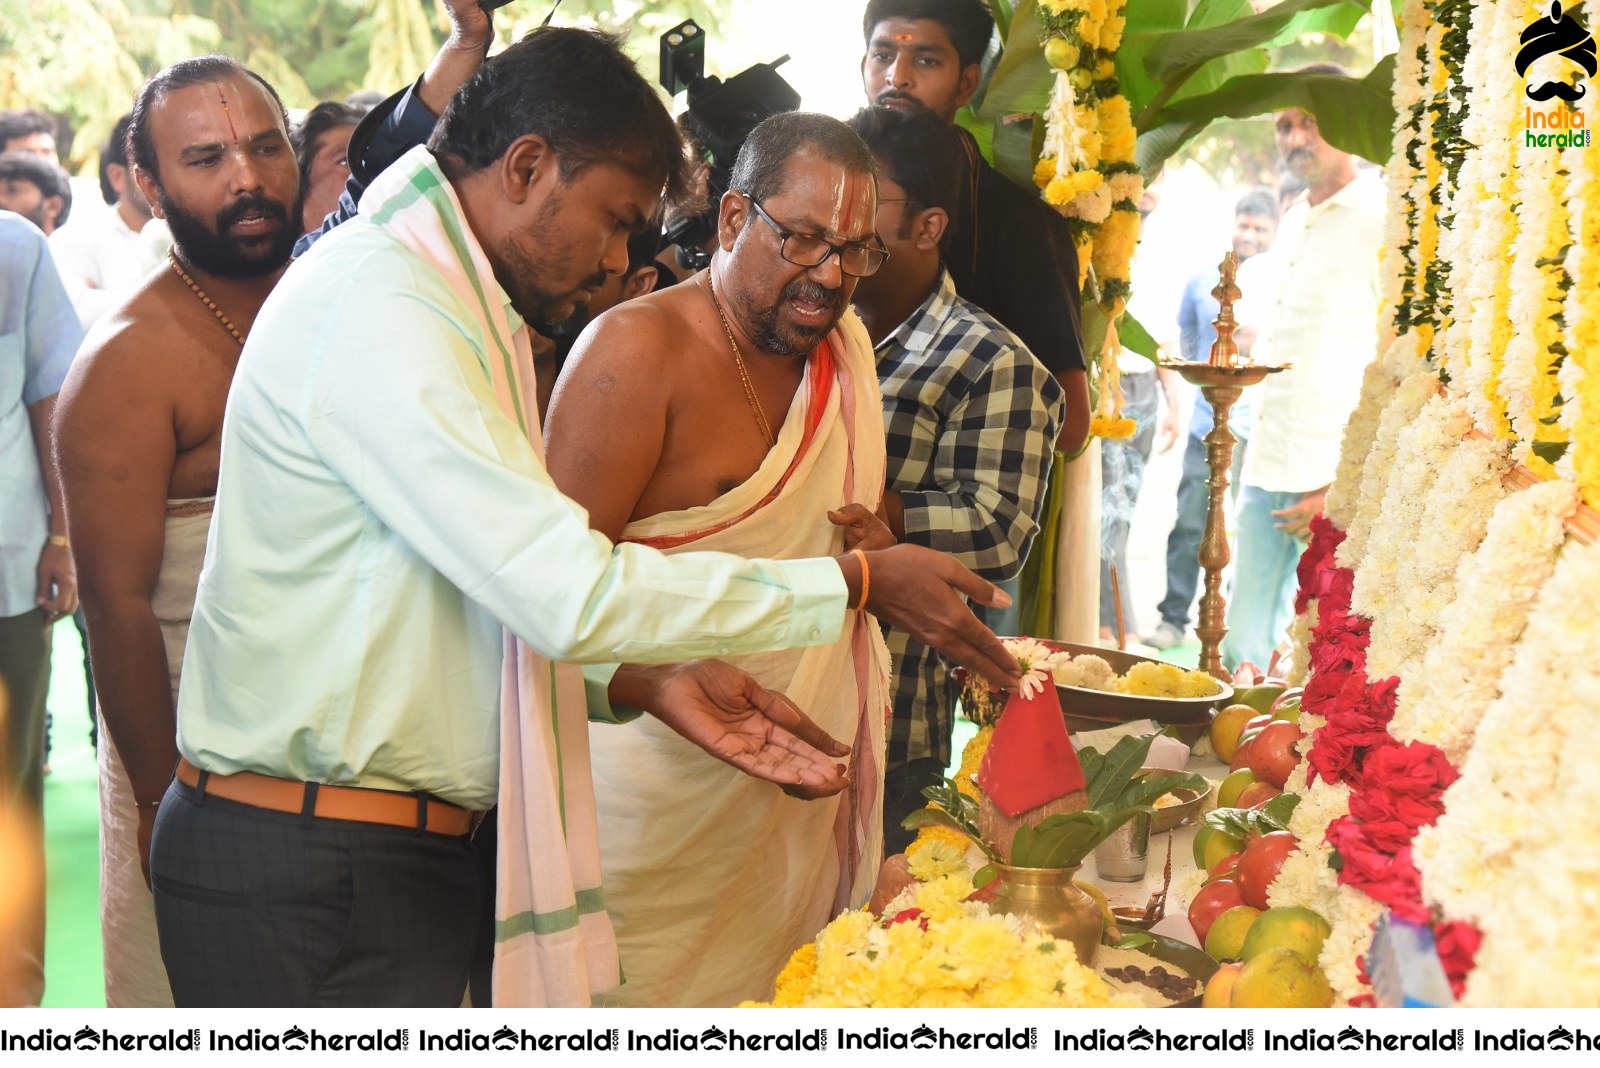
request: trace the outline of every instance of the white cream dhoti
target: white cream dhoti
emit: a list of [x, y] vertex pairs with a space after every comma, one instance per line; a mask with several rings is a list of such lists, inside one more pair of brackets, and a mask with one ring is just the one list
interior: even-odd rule
[[[151, 895], [141, 870], [137, 840], [138, 813], [131, 784], [103, 718], [99, 729], [100, 899], [106, 1003], [108, 1007], [172, 1007], [173, 1001], [160, 951]], [[187, 634], [209, 530], [213, 498], [168, 500], [161, 567], [151, 605], [161, 628], [174, 703], [176, 699]]]
[[[590, 733], [607, 904], [618, 934], [625, 985], [600, 999], [605, 1004], [635, 1006], [724, 1006], [769, 997], [784, 962], [839, 912], [867, 901], [881, 860], [882, 760], [888, 701], [888, 654], [875, 619], [852, 612], [838, 643], [732, 660], [766, 687], [783, 692], [830, 734], [852, 745], [852, 787], [839, 797], [804, 802], [722, 764], [651, 717], [625, 726], [592, 724]], [[851, 313], [809, 362], [805, 381], [764, 464], [747, 482], [705, 506], [650, 517], [627, 527], [623, 537], [668, 551], [722, 551], [750, 557], [785, 559], [833, 555], [842, 551], [842, 535], [825, 514], [852, 501], [875, 511], [884, 486], [884, 442], [880, 398], [872, 351], [860, 322]]]

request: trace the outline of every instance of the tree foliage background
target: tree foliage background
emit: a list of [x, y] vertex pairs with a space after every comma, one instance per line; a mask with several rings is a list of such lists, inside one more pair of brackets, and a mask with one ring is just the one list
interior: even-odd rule
[[[35, 107], [64, 117], [76, 133], [68, 156], [75, 169], [91, 161], [113, 124], [129, 110], [140, 85], [151, 74], [176, 60], [218, 51], [240, 60], [274, 84], [290, 108], [306, 108], [323, 99], [341, 99], [362, 88], [388, 93], [416, 79], [447, 35], [449, 24], [440, 0], [0, 0], [0, 107]], [[592, 25], [628, 33], [632, 51], [652, 70], [658, 34], [690, 16], [709, 28], [724, 22], [734, 0], [563, 0], [558, 18], [561, 23]], [[552, 0], [519, 0], [496, 13], [497, 36], [502, 44], [539, 25]]]

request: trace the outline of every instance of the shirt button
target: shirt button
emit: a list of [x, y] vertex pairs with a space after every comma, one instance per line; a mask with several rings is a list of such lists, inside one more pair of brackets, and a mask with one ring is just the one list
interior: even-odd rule
[[810, 638], [814, 640], [821, 638], [821, 631], [819, 627], [814, 627], [808, 632]]
[[730, 654], [730, 646], [725, 644], [718, 647], [718, 654], [725, 656]]

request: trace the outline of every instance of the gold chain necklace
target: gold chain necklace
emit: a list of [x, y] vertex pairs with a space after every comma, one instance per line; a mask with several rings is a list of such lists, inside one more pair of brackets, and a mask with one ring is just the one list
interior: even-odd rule
[[742, 353], [736, 341], [729, 322], [716, 295], [710, 271], [708, 270], [705, 276], [711, 301], [719, 317], [731, 346], [740, 378], [749, 404], [763, 438], [770, 449], [775, 443], [775, 439], [758, 397], [754, 390]]
[[172, 247], [169, 246], [167, 255], [170, 263], [176, 273], [195, 295], [214, 315], [219, 322], [237, 342], [242, 348], [245, 343], [245, 336], [239, 331], [228, 317], [182, 267]]

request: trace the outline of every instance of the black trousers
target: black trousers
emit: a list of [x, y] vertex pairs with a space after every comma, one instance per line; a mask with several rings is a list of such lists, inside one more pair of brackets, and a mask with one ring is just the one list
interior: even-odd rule
[[884, 851], [886, 856], [905, 851], [915, 837], [915, 831], [905, 829], [901, 824], [905, 817], [929, 804], [922, 791], [925, 787], [938, 784], [944, 777], [945, 765], [935, 758], [923, 758], [910, 761], [888, 771], [885, 777], [884, 798]]
[[156, 915], [163, 958], [178, 1006], [283, 1007], [460, 1006], [483, 928], [486, 897], [473, 840], [407, 829], [273, 812], [205, 795], [174, 780], [162, 802], [155, 825], [151, 863]]

